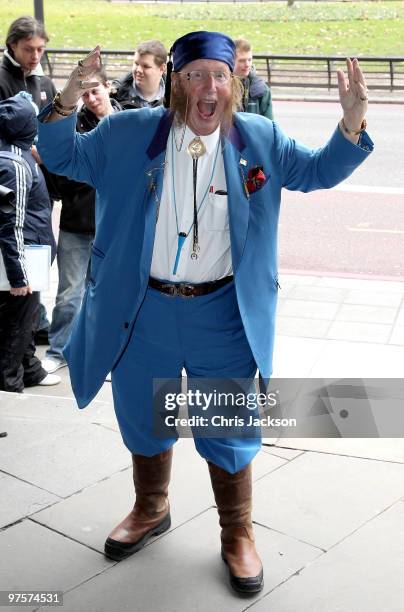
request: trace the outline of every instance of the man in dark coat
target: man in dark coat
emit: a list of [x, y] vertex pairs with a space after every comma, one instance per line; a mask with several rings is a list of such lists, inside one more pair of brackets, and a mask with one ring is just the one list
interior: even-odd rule
[[247, 112], [259, 114], [273, 120], [273, 116], [271, 90], [262, 78], [257, 73], [253, 63], [253, 57], [252, 48], [250, 42], [244, 39], [238, 39], [235, 41], [236, 49], [236, 56], [235, 61], [234, 74], [240, 78], [243, 86], [242, 107], [240, 110]]
[[[56, 89], [51, 79], [45, 76], [40, 62], [45, 50], [46, 44], [49, 39], [42, 23], [30, 16], [22, 16], [10, 24], [6, 39], [6, 47], [0, 69], [0, 100], [4, 100], [17, 94], [22, 90], [30, 93], [39, 110], [51, 102], [56, 93]], [[37, 344], [48, 344], [48, 331], [50, 323], [47, 318], [45, 306], [40, 303], [40, 315], [35, 340]], [[43, 167], [48, 190], [51, 178]], [[35, 146], [32, 151], [35, 155]]]
[[133, 62], [132, 71], [120, 79], [113, 81], [113, 85], [111, 97], [117, 100], [124, 109], [129, 109], [147, 107], [154, 107], [162, 104], [165, 90], [165, 75], [167, 56], [167, 51], [163, 44], [157, 40], [150, 40], [139, 44], [136, 48]]
[[23, 92], [0, 103], [0, 184], [7, 190], [8, 198], [0, 200], [0, 246], [7, 278], [11, 287], [9, 291], [0, 291], [0, 389], [13, 392], [22, 392], [25, 387], [38, 385], [52, 385], [60, 382], [60, 376], [50, 375], [42, 368], [40, 360], [35, 356], [35, 346], [33, 338], [39, 316], [39, 293], [32, 290], [28, 281], [24, 245], [34, 244], [51, 246], [54, 253], [55, 245], [51, 223], [51, 205], [43, 176], [31, 153], [31, 146], [36, 134], [36, 113], [29, 94]]
[[42, 23], [31, 17], [20, 17], [9, 26], [3, 60], [0, 66], [0, 101], [15, 95], [21, 91], [26, 91], [30, 93], [34, 101], [40, 109], [51, 101], [56, 93], [56, 89], [51, 79], [44, 75], [40, 61], [43, 55], [48, 37]]

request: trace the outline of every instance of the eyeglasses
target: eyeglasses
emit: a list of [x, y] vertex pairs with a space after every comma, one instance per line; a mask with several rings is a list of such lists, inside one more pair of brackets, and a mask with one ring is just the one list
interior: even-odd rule
[[187, 79], [194, 83], [198, 83], [197, 84], [205, 82], [208, 78], [212, 76], [214, 80], [217, 85], [223, 85], [229, 81], [232, 75], [229, 72], [221, 70], [212, 71], [206, 70], [193, 70], [187, 73], [183, 72], [179, 72], [178, 74], [185, 75]]

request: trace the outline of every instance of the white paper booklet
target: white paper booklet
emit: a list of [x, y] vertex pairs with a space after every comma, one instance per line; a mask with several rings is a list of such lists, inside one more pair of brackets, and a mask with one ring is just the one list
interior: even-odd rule
[[[27, 267], [27, 273], [30, 286], [35, 291], [45, 291], [49, 289], [50, 281], [51, 251], [51, 247], [47, 245], [25, 245], [25, 255]], [[0, 250], [0, 291], [9, 290], [10, 286], [7, 277], [2, 256]]]

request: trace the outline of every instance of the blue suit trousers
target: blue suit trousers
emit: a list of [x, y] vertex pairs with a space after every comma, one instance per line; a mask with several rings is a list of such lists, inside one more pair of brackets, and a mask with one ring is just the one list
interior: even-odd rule
[[[137, 317], [131, 338], [122, 356], [112, 371], [112, 386], [115, 411], [124, 443], [132, 453], [152, 456], [168, 449], [175, 443], [176, 438], [162, 439], [153, 435], [153, 379], [177, 379], [179, 391], [182, 369], [186, 371], [188, 377], [219, 379], [254, 379], [257, 367], [245, 334], [237, 302], [235, 286], [232, 282], [212, 293], [195, 298], [171, 297], [149, 287]], [[231, 473], [235, 473], [249, 464], [261, 446], [261, 438], [216, 438], [194, 437], [195, 448], [202, 457]]]

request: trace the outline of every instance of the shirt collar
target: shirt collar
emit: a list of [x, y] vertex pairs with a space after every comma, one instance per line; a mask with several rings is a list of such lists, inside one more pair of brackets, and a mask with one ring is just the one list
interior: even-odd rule
[[163, 98], [165, 91], [165, 84], [163, 78], [160, 81], [159, 88], [156, 93], [153, 100], [146, 100], [143, 96], [139, 89], [136, 87], [136, 83], [134, 79], [133, 78], [132, 86], [135, 96], [139, 97], [140, 99], [144, 100], [149, 103], [152, 103]]

